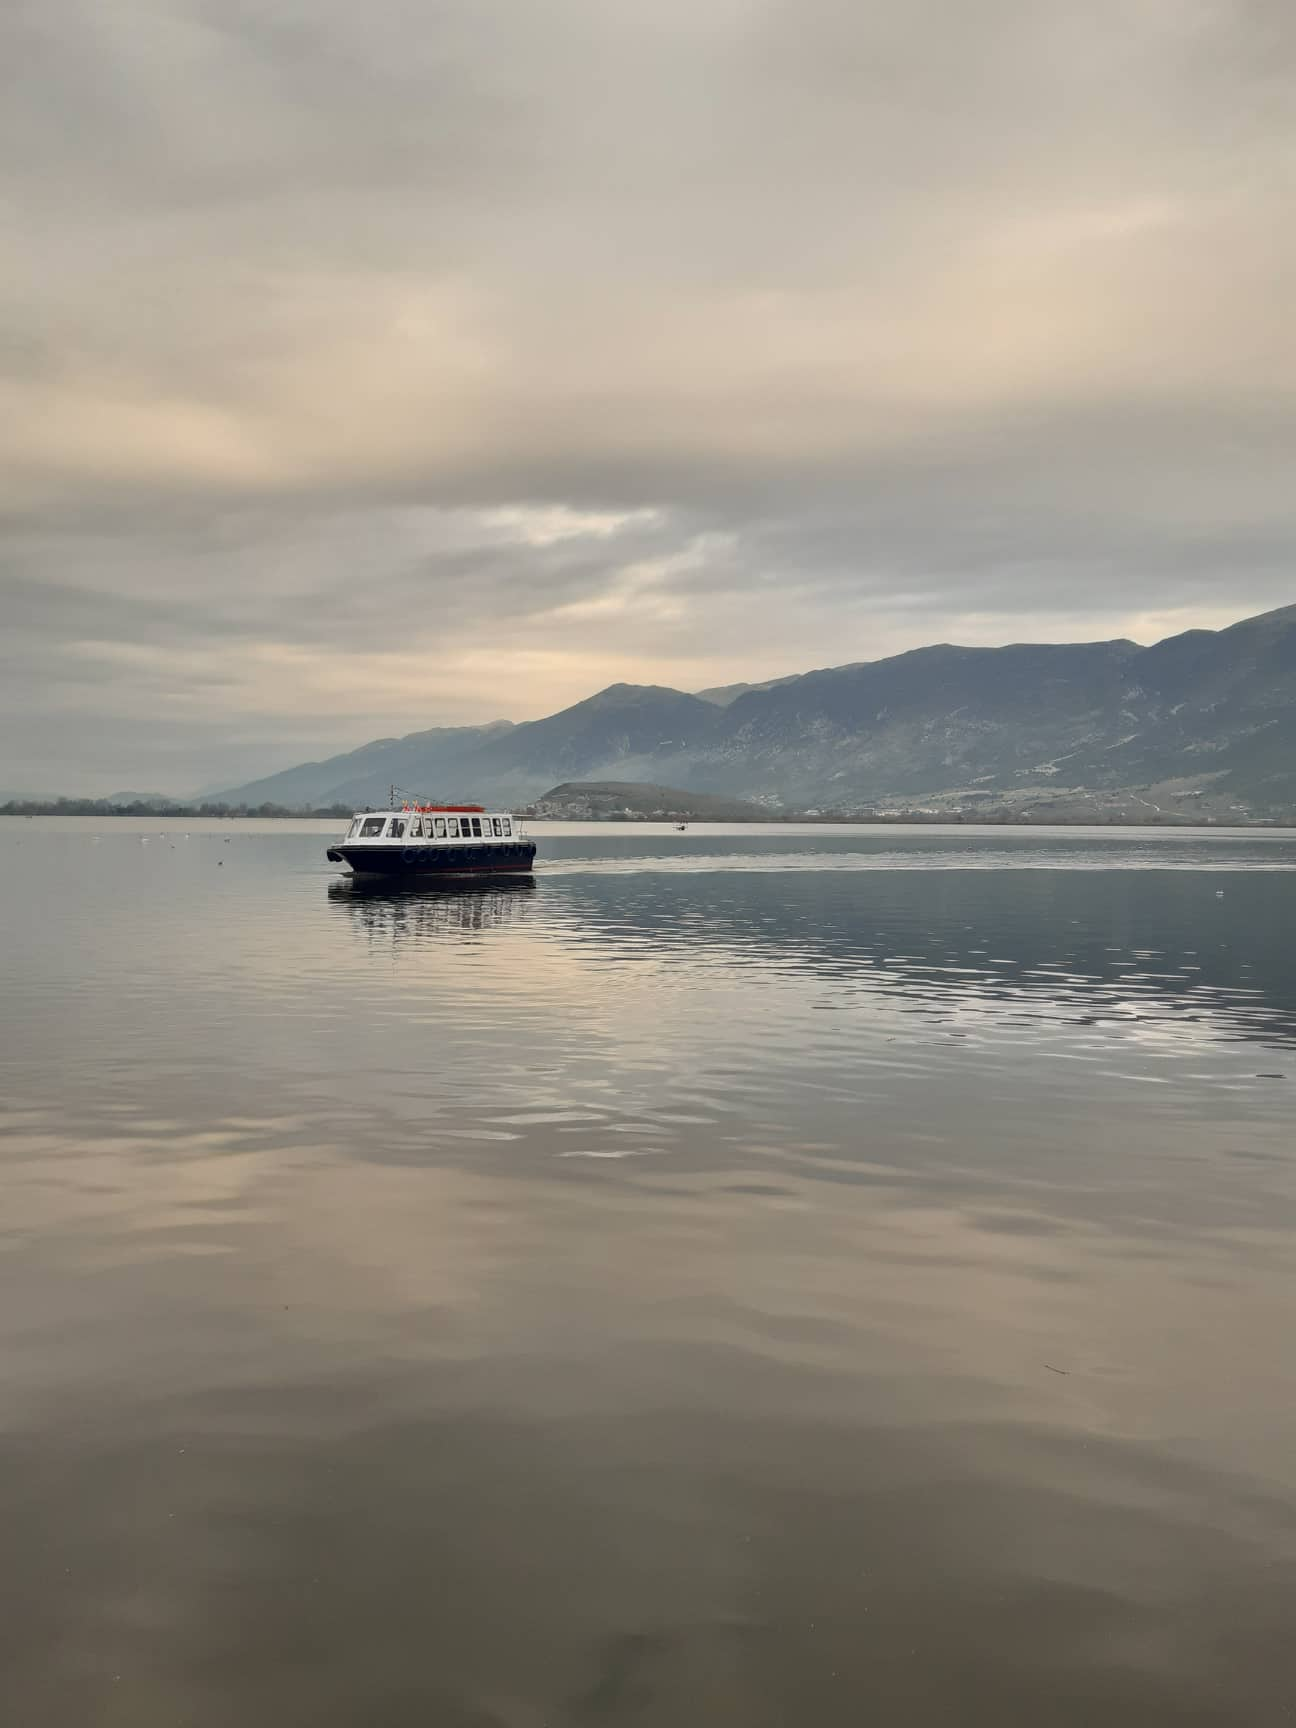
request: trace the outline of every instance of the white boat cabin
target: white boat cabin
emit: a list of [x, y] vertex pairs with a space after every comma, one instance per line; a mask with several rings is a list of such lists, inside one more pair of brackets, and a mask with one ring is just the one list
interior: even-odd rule
[[439, 842], [460, 844], [514, 839], [518, 832], [511, 814], [488, 813], [479, 807], [443, 807], [406, 808], [399, 811], [358, 813], [354, 818], [342, 844], [369, 843], [387, 846], [434, 845]]

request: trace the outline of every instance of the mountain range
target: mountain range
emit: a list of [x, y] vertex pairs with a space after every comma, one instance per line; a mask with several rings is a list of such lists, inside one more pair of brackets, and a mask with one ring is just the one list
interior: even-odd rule
[[432, 730], [372, 742], [350, 753], [288, 769], [222, 793], [230, 802], [306, 805], [385, 803], [392, 783], [401, 791], [524, 805], [561, 781], [643, 781], [755, 800], [772, 811], [917, 808], [1069, 815], [1163, 813], [1282, 818], [1296, 814], [1296, 604], [1215, 632], [1197, 629], [1144, 648], [1131, 641], [969, 648], [946, 644], [760, 684], [688, 693], [663, 687], [616, 684], [546, 719]]

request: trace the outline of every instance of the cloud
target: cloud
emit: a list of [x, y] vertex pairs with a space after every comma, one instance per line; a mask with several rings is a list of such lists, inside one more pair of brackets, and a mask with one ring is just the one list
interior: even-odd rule
[[[1291, 598], [1293, 401], [1290, 77], [1296, 66], [1290, 8], [1255, 0], [1101, 0], [1081, 8], [1037, 0], [796, 0], [551, 0], [375, 0], [361, 9], [335, 0], [14, 0], [0, 22], [0, 614], [7, 646], [4, 784], [138, 781], [151, 759], [181, 786], [439, 720], [535, 713], [619, 675], [701, 683], [782, 672], [943, 638], [1106, 634], [1242, 614]], [[162, 760], [143, 692], [173, 716]], [[426, 699], [401, 665], [436, 664]]]

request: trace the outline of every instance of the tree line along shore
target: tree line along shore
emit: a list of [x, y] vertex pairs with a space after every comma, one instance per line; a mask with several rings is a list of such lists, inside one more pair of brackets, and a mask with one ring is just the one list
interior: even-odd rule
[[[1296, 826], [1271, 818], [1237, 816], [1229, 820], [1170, 812], [1150, 812], [1144, 815], [1111, 812], [1086, 815], [1062, 815], [1022, 810], [942, 811], [904, 809], [881, 811], [764, 812], [723, 818], [726, 823], [877, 826], [1069, 827], [1205, 827], [1270, 828]], [[92, 799], [61, 798], [50, 800], [10, 800], [0, 805], [0, 817], [87, 817], [104, 818], [347, 820], [356, 812], [350, 804], [295, 808], [273, 803], [243, 804], [136, 801], [123, 803]], [[666, 817], [626, 812], [611, 814], [564, 814], [521, 807], [517, 815], [547, 822], [714, 822], [717, 818], [683, 809]]]

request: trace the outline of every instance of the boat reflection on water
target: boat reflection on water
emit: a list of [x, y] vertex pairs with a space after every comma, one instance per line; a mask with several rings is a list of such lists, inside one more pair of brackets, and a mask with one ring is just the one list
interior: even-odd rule
[[497, 928], [513, 922], [526, 913], [538, 892], [535, 880], [529, 875], [483, 879], [429, 880], [395, 883], [378, 878], [339, 878], [328, 883], [329, 905], [346, 911], [370, 935], [389, 934], [393, 941], [434, 939], [446, 935]]

